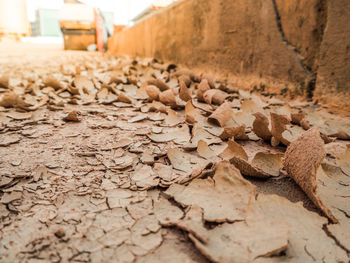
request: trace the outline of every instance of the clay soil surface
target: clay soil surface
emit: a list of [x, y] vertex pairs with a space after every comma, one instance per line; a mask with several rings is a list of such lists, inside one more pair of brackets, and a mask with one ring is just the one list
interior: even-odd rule
[[224, 262], [350, 262], [350, 120], [333, 114], [307, 101], [284, 101], [269, 94], [258, 94], [240, 90], [203, 72], [195, 72], [151, 59], [131, 58], [91, 52], [68, 52], [46, 46], [2, 44], [0, 54], [0, 262]]

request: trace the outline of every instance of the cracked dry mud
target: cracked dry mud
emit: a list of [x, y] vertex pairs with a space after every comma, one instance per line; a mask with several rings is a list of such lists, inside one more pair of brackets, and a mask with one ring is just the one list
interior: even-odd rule
[[0, 76], [0, 262], [236, 262], [350, 262], [350, 120], [330, 113], [311, 103], [294, 100], [287, 102], [268, 94], [255, 94], [240, 90], [207, 74], [202, 74], [151, 59], [134, 59], [94, 53], [58, 52], [1, 55]]

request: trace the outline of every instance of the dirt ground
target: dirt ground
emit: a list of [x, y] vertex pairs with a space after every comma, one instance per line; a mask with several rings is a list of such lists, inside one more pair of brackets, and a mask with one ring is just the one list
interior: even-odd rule
[[259, 94], [238, 90], [233, 86], [204, 73], [182, 69], [150, 59], [131, 58], [91, 52], [66, 52], [50, 46], [1, 44], [0, 51], [0, 262], [224, 262], [350, 262], [350, 119], [333, 114], [307, 101], [284, 101], [269, 94]]

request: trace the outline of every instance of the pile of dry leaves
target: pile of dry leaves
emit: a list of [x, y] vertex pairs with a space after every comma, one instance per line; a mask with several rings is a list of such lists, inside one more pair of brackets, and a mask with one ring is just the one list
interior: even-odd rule
[[[200, 74], [152, 59], [135, 59], [90, 53], [61, 53], [51, 57], [13, 59], [0, 66], [0, 230], [0, 262], [7, 262], [65, 262], [69, 261], [90, 262], [338, 262], [350, 262], [350, 161], [350, 120], [330, 113], [310, 103], [297, 101], [284, 102], [271, 94], [256, 94], [240, 90], [207, 74]], [[289, 192], [282, 193], [283, 185], [290, 177], [297, 184], [289, 183]], [[301, 202], [295, 202], [294, 191], [299, 192]], [[275, 189], [266, 191], [272, 181]]]

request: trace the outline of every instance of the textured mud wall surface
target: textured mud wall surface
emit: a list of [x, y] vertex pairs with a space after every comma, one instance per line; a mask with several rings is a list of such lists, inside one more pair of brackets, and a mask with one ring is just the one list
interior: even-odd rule
[[[110, 43], [111, 50], [119, 54], [129, 54], [135, 56], [148, 56], [185, 65], [192, 68], [208, 71], [226, 79], [243, 88], [256, 88], [264, 89], [285, 95], [300, 95], [311, 98], [316, 94], [316, 98], [323, 102], [330, 102], [329, 96], [322, 96], [334, 91], [350, 94], [349, 77], [350, 61], [349, 57], [350, 43], [350, 2], [346, 0], [329, 1], [325, 0], [295, 0], [291, 1], [273, 0], [247, 0], [243, 1], [207, 0], [185, 0], [157, 14], [150, 17], [118, 34]], [[339, 108], [346, 109], [347, 104], [338, 96], [333, 96], [332, 101], [333, 105]]]
[[[333, 0], [328, 2], [328, 15], [327, 26], [325, 30], [323, 40], [320, 49], [319, 67], [317, 77], [317, 87], [315, 93], [315, 97], [326, 103], [333, 105], [334, 107], [347, 106], [348, 113], [350, 110], [350, 105], [349, 101], [350, 95], [350, 1], [346, 0]], [[332, 93], [332, 97], [328, 95]]]

